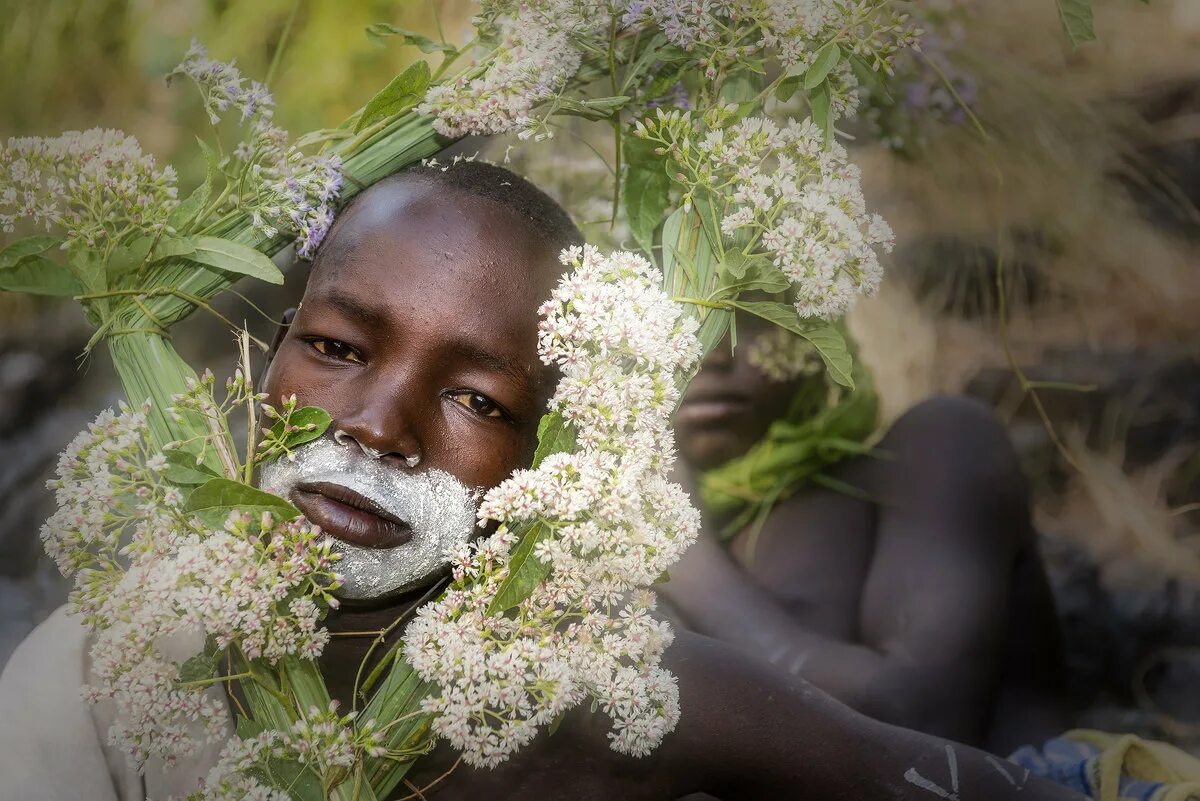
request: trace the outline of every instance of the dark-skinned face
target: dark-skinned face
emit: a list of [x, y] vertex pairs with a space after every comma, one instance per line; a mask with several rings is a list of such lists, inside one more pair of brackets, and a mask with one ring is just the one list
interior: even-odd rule
[[338, 222], [316, 260], [300, 309], [273, 357], [264, 386], [272, 404], [294, 392], [300, 404], [323, 407], [332, 415], [334, 425], [402, 470], [408, 469], [402, 456], [420, 455], [418, 470], [444, 470], [469, 487], [489, 489], [504, 480], [514, 469], [527, 465], [535, 446], [537, 426], [554, 380], [537, 355], [537, 307], [549, 296], [560, 271], [556, 251], [533, 235], [528, 221], [503, 207], [455, 189], [412, 182], [391, 182], [373, 187]]
[[733, 350], [728, 336], [705, 360], [699, 373], [689, 387], [674, 420], [677, 444], [681, 457], [694, 469], [709, 469], [742, 455], [764, 436], [771, 422], [785, 414], [803, 378], [787, 383], [773, 382], [749, 362], [747, 355], [754, 338], [770, 331], [772, 325], [752, 315], [739, 314], [737, 318], [738, 347]]

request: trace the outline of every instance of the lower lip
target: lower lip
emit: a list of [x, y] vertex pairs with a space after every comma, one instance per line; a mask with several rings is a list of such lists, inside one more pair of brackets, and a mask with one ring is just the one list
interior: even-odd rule
[[412, 532], [410, 527], [378, 516], [370, 512], [353, 507], [316, 492], [296, 490], [292, 499], [308, 520], [336, 539], [361, 547], [385, 549], [405, 544], [411, 540]]
[[676, 423], [694, 426], [713, 425], [726, 422], [744, 413], [748, 405], [745, 401], [735, 400], [708, 400], [683, 403], [676, 413]]

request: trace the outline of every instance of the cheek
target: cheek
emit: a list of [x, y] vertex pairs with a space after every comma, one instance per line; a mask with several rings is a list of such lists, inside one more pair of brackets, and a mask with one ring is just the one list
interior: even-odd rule
[[507, 479], [516, 469], [528, 467], [529, 458], [523, 437], [514, 429], [495, 426], [477, 425], [470, 421], [456, 420], [454, 410], [446, 410], [450, 413], [443, 419], [433, 448], [427, 448], [430, 466], [445, 470], [469, 486], [490, 489]]
[[264, 381], [262, 389], [267, 395], [267, 402], [278, 408], [285, 398], [295, 394], [298, 407], [317, 406], [326, 410], [336, 419], [343, 410], [339, 408], [339, 398], [353, 397], [353, 393], [345, 391], [337, 374], [326, 370], [320, 370], [301, 351], [302, 343], [285, 343], [273, 359]]

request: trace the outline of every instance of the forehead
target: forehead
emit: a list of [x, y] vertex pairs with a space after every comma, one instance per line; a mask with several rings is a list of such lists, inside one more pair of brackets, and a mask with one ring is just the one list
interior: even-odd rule
[[313, 269], [305, 295], [305, 309], [329, 297], [351, 295], [362, 305], [406, 318], [407, 323], [431, 329], [452, 326], [458, 334], [516, 340], [529, 346], [536, 346], [537, 307], [549, 296], [559, 273], [556, 251], [533, 232], [529, 220], [497, 203], [472, 196], [458, 189], [407, 180], [374, 186], [339, 219]]

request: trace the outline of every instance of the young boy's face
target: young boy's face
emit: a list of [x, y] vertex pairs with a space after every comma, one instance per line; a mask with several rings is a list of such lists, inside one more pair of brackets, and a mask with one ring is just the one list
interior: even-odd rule
[[[536, 440], [537, 425], [555, 381], [537, 357], [537, 308], [550, 294], [560, 272], [556, 251], [533, 234], [528, 221], [505, 208], [456, 189], [409, 180], [388, 182], [373, 187], [339, 220], [317, 258], [300, 308], [273, 358], [264, 387], [273, 405], [294, 392], [300, 404], [327, 409], [343, 443], [353, 440], [389, 468], [413, 474], [441, 470], [471, 489], [489, 489], [529, 462]], [[312, 493], [298, 493], [292, 500], [332, 536], [374, 548], [402, 544], [387, 540], [369, 511]]]

